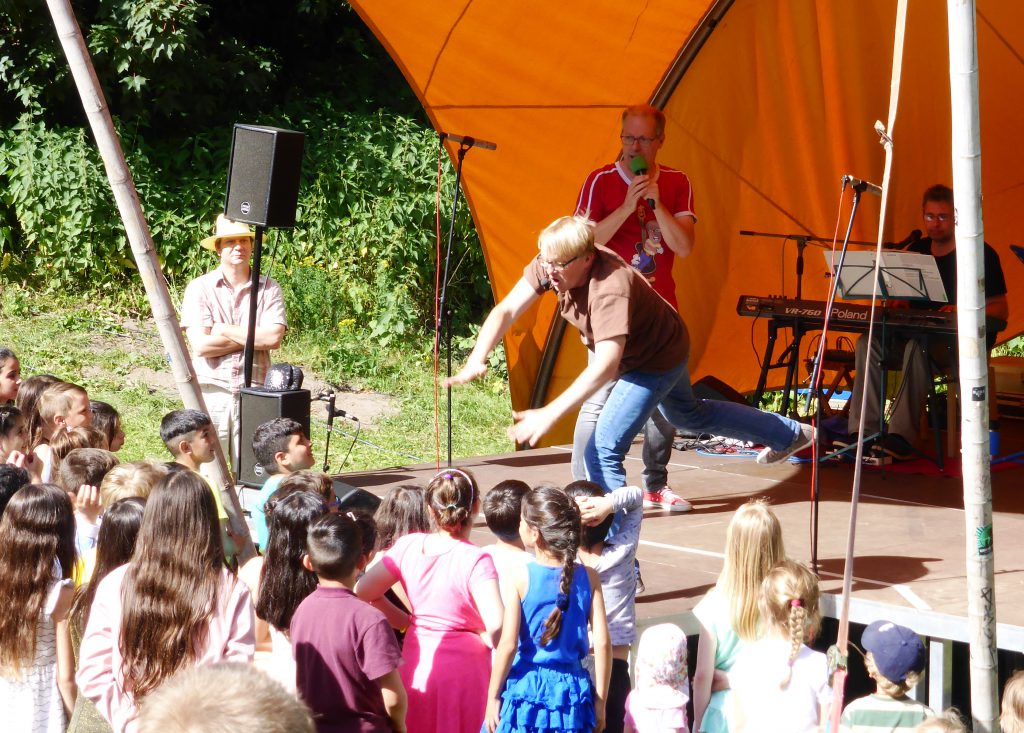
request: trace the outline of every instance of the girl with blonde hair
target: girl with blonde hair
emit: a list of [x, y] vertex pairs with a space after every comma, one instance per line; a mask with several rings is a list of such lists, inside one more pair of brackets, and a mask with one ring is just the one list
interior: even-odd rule
[[786, 558], [780, 521], [764, 500], [751, 500], [736, 511], [727, 530], [724, 568], [715, 586], [693, 610], [701, 625], [695, 673], [693, 680], [694, 730], [706, 733], [725, 733], [729, 730], [724, 712], [729, 693], [728, 673], [744, 643], [757, 639], [760, 631], [758, 604], [762, 582], [772, 567]]
[[1001, 707], [1000, 726], [1003, 733], [1024, 733], [1024, 670], [1017, 672], [1009, 679], [1004, 687]]
[[738, 733], [771, 733], [782, 730], [792, 733], [817, 733], [827, 722], [832, 697], [826, 656], [806, 646], [815, 636], [820, 626], [818, 579], [802, 564], [786, 560], [771, 570], [762, 583], [759, 607], [764, 623], [764, 634], [762, 638], [745, 646], [738, 655], [730, 673], [730, 681], [733, 691], [727, 712], [731, 732]]

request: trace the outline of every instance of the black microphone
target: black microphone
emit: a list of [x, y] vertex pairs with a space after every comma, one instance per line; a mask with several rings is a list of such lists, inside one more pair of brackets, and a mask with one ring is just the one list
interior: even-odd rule
[[[630, 162], [631, 171], [636, 175], [645, 175], [648, 171], [648, 167], [645, 158], [641, 155], [636, 155]], [[655, 207], [656, 203], [653, 198], [647, 198], [646, 201], [653, 211]]]
[[914, 229], [902, 240], [898, 242], [891, 242], [883, 243], [883, 248], [888, 249], [894, 249], [901, 250], [905, 249], [910, 245], [918, 241], [922, 238], [922, 231], [919, 229]]
[[450, 140], [467, 148], [477, 147], [488, 150], [496, 150], [497, 145], [491, 142], [474, 138], [470, 136], [461, 136], [452, 134], [445, 132], [440, 132], [441, 141]]
[[848, 174], [842, 177], [842, 182], [844, 186], [848, 184], [861, 193], [866, 191], [878, 196], [882, 196], [882, 190], [880, 186], [858, 178]]

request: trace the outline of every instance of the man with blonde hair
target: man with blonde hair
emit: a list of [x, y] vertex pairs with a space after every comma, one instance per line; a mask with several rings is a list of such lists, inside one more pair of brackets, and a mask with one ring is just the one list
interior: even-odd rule
[[[677, 310], [676, 288], [672, 273], [675, 257], [687, 257], [694, 247], [696, 218], [690, 181], [686, 173], [658, 164], [657, 157], [665, 138], [666, 117], [662, 111], [648, 105], [633, 105], [622, 111], [620, 136], [621, 150], [617, 160], [590, 173], [582, 186], [575, 213], [595, 221], [595, 241], [609, 248], [644, 275], [655, 291]], [[656, 409], [643, 428], [643, 484], [645, 504], [679, 512], [690, 511], [691, 503], [676, 494], [667, 484], [667, 465], [671, 456], [676, 429]], [[609, 383], [584, 402], [580, 409], [574, 433], [572, 467], [574, 480], [587, 480], [584, 453], [614, 383]]]
[[623, 462], [631, 443], [653, 411], [658, 408], [679, 429], [727, 436], [766, 445], [756, 460], [760, 463], [775, 463], [812, 444], [814, 429], [781, 416], [734, 403], [696, 399], [688, 374], [689, 339], [685, 324], [673, 308], [653, 290], [642, 275], [605, 247], [595, 244], [593, 226], [583, 217], [562, 217], [548, 226], [539, 236], [539, 254], [529, 262], [512, 291], [488, 314], [465, 366], [446, 382], [446, 386], [468, 382], [486, 373], [488, 356], [513, 323], [549, 289], [557, 292], [560, 315], [580, 330], [584, 343], [593, 355], [584, 371], [561, 393], [544, 407], [512, 413], [515, 423], [509, 434], [518, 444], [533, 445], [564, 415], [577, 407], [611, 380], [616, 380], [585, 452], [588, 475], [608, 492], [627, 484]]

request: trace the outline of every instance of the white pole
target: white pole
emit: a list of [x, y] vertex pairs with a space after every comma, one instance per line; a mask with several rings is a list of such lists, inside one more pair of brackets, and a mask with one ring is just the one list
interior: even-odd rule
[[973, 0], [948, 0], [952, 134], [952, 169], [956, 206], [957, 302], [963, 481], [966, 534], [967, 611], [969, 628], [972, 714], [975, 733], [998, 732], [996, 614], [994, 589], [989, 428], [987, 349], [985, 337], [984, 240], [981, 199], [981, 160], [975, 6]]
[[[139, 202], [137, 193], [84, 40], [68, 0], [46, 0], [59, 38], [66, 55], [105, 166], [106, 171], [153, 314], [163, 345], [169, 355], [171, 368], [184, 405], [208, 414], [153, 245], [152, 239]], [[239, 559], [244, 560], [256, 554], [219, 442], [215, 441], [215, 480], [219, 487], [234, 532], [244, 538], [243, 546], [239, 548]]]

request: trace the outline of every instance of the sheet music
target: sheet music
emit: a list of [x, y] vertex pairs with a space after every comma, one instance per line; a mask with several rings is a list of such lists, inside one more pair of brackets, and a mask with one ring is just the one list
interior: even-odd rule
[[[927, 254], [899, 251], [885, 251], [881, 253], [880, 284], [879, 294], [884, 298], [947, 303], [948, 299], [934, 257]], [[846, 254], [839, 282], [839, 293], [845, 299], [870, 299], [872, 295], [876, 252], [871, 250], [863, 251], [849, 250]], [[841, 253], [825, 251], [824, 255], [827, 267], [834, 277]]]

